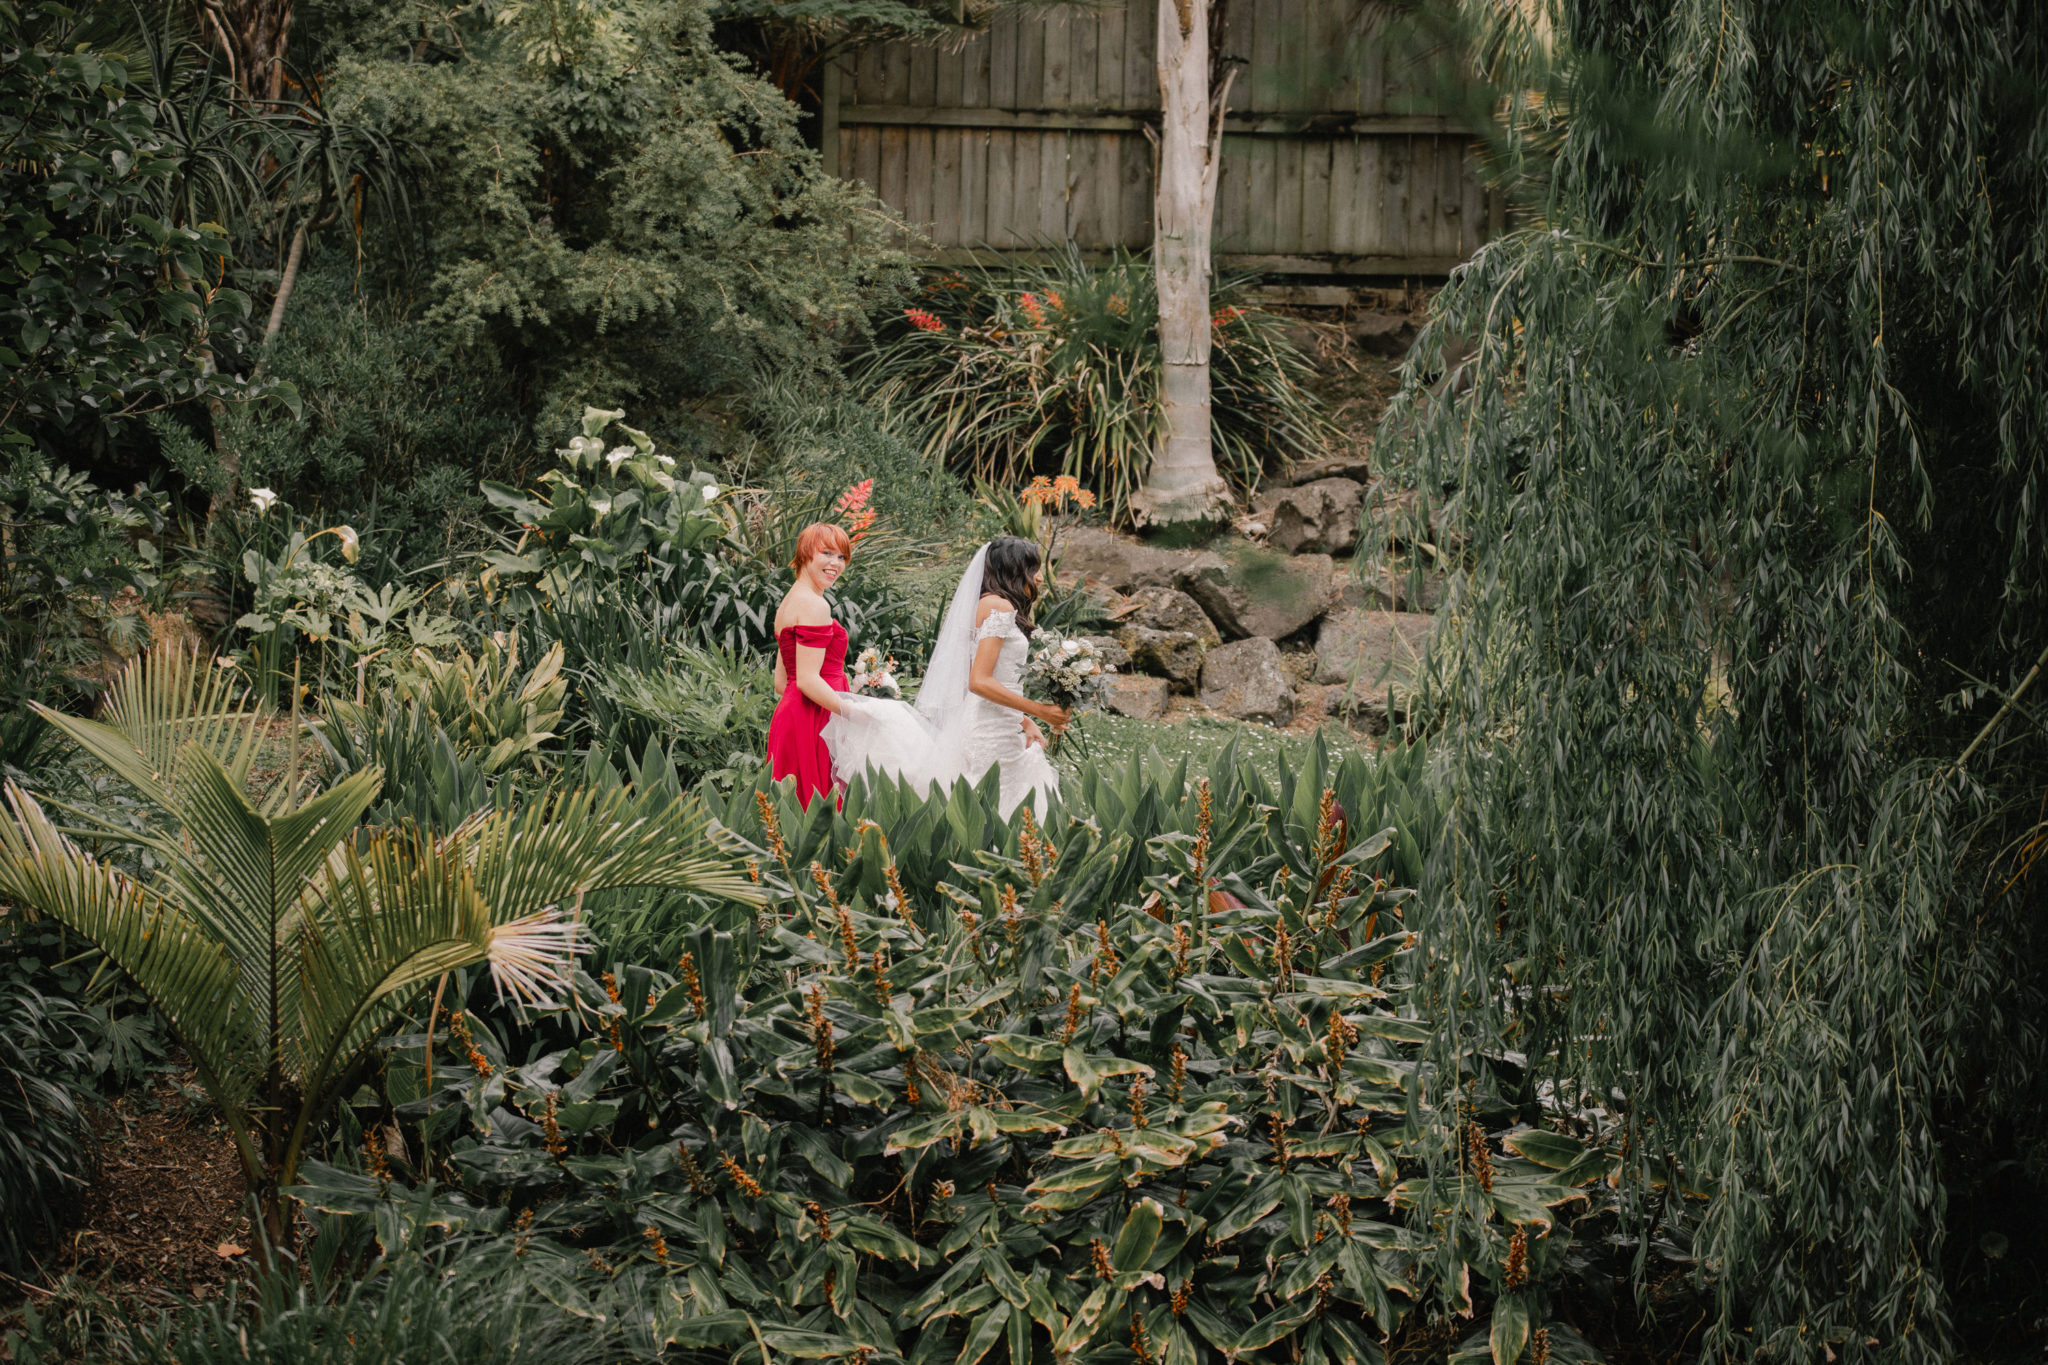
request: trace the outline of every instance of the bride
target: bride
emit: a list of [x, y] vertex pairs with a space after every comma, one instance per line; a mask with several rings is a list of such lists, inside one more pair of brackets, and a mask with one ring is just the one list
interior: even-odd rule
[[981, 548], [970, 562], [945, 616], [914, 709], [900, 702], [847, 694], [822, 731], [837, 780], [842, 783], [865, 770], [887, 774], [920, 788], [948, 790], [957, 777], [977, 783], [992, 765], [999, 770], [1000, 809], [1006, 818], [1028, 799], [1042, 821], [1057, 793], [1057, 776], [1045, 752], [1041, 719], [1057, 733], [1069, 722], [1067, 710], [1027, 699], [1019, 687], [1033, 629], [1030, 610], [1042, 587], [1043, 572], [1038, 545], [1028, 540], [1001, 536]]

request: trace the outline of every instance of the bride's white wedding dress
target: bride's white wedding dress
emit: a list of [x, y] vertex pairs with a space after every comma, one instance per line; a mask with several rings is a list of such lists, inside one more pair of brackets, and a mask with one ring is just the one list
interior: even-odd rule
[[967, 690], [973, 656], [985, 639], [999, 638], [1003, 641], [994, 676], [1002, 687], [1021, 693], [1021, 677], [1028, 655], [1028, 638], [1018, 625], [1015, 611], [995, 611], [979, 627], [972, 622], [981, 594], [985, 547], [969, 566], [945, 618], [915, 708], [901, 702], [846, 693], [840, 698], [841, 708], [824, 726], [823, 739], [832, 756], [835, 777], [842, 783], [864, 772], [881, 772], [923, 789], [948, 790], [959, 777], [977, 784], [992, 766], [999, 770], [1000, 810], [1007, 819], [1027, 799], [1042, 822], [1058, 789], [1057, 775], [1043, 748], [1027, 742], [1021, 713], [985, 700]]

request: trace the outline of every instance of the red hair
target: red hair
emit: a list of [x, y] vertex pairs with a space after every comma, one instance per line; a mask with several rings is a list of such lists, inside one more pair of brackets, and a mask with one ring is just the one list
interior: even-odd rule
[[829, 550], [850, 559], [852, 552], [852, 541], [844, 527], [830, 523], [816, 523], [805, 528], [797, 539], [793, 567], [800, 573], [808, 562], [818, 554]]

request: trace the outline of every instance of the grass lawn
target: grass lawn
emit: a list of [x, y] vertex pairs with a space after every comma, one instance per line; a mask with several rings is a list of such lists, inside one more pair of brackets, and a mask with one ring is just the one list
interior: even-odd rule
[[[1080, 721], [1081, 742], [1063, 742], [1057, 762], [1063, 771], [1072, 771], [1085, 755], [1105, 764], [1126, 765], [1132, 754], [1156, 753], [1167, 769], [1186, 756], [1191, 774], [1201, 771], [1235, 737], [1241, 754], [1251, 759], [1270, 782], [1283, 766], [1296, 763], [1313, 739], [1309, 734], [1283, 732], [1264, 725], [1199, 716], [1182, 716], [1160, 721], [1147, 721], [1091, 712]], [[1360, 740], [1340, 725], [1324, 726], [1326, 741], [1335, 750], [1360, 747]]]

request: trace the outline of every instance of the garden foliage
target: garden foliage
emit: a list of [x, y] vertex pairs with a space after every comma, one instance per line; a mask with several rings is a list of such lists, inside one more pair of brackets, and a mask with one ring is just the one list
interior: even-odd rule
[[17, 910], [50, 916], [100, 950], [165, 1016], [226, 1123], [262, 1218], [258, 1232], [266, 1251], [284, 1246], [291, 1215], [278, 1190], [293, 1180], [305, 1145], [331, 1106], [352, 1089], [374, 1042], [407, 1015], [426, 981], [467, 965], [488, 963], [501, 990], [529, 1004], [546, 998], [581, 943], [576, 924], [562, 913], [588, 893], [623, 885], [683, 888], [748, 901], [755, 895], [728, 862], [695, 802], [560, 792], [515, 811], [480, 814], [438, 838], [412, 826], [357, 828], [381, 784], [377, 768], [358, 770], [315, 792], [293, 758], [266, 793], [252, 783], [252, 767], [269, 720], [261, 708], [236, 698], [222, 671], [167, 646], [128, 667], [108, 697], [103, 720], [87, 721], [41, 708], [45, 718], [134, 789], [150, 810], [140, 830], [115, 822], [94, 833], [147, 854], [142, 876], [126, 858], [103, 858], [79, 847], [20, 786], [7, 784], [8, 815], [0, 820], [0, 892]]
[[250, 297], [227, 282], [230, 235], [217, 224], [185, 221], [174, 213], [178, 189], [192, 165], [122, 55], [77, 47], [78, 16], [56, 5], [0, 8], [0, 153], [0, 255], [9, 279], [0, 301], [0, 447], [28, 446], [32, 427], [52, 439], [81, 417], [109, 421], [196, 400], [243, 401], [261, 391], [232, 365], [252, 343]]
[[[1561, 7], [1552, 29], [1499, 6], [1485, 46], [1511, 117], [1497, 166], [1523, 200], [1517, 229], [1483, 248], [1438, 297], [1380, 454], [1408, 453], [1424, 486], [1453, 489], [1448, 519], [1471, 548], [1452, 597], [1453, 634], [1427, 708], [1445, 726], [1457, 803], [1419, 906], [1442, 940], [1431, 987], [1450, 1048], [1519, 1022], [1534, 1073], [1566, 1094], [1612, 1095], [1629, 1140], [1626, 1186], [1683, 1173], [1707, 1197], [1692, 1249], [1716, 1296], [1704, 1350], [1730, 1359], [1944, 1361], [1970, 1356], [1953, 1333], [1964, 1281], [2018, 1288], [1991, 1259], [2024, 1236], [2020, 1203], [1978, 1204], [1988, 1173], [2040, 1169], [2044, 1112], [2042, 801], [2048, 790], [2048, 742], [2034, 696], [2006, 705], [2041, 656], [2048, 594], [2039, 301], [2048, 285], [2048, 154], [2036, 77], [2048, 52], [2031, 3], [1641, 4], [1621, 0]], [[1676, 1208], [1644, 1203], [1643, 1255]]]
[[1554, 1361], [1588, 1357], [1556, 1310], [1586, 1265], [1573, 1248], [1607, 1222], [1614, 1160], [1597, 1128], [1470, 1084], [1472, 1065], [1442, 1071], [1422, 1060], [1411, 873], [1434, 817], [1419, 750], [1336, 762], [1320, 746], [1273, 787], [1226, 751], [1210, 773], [1083, 769], [1070, 794], [1077, 817], [1053, 835], [995, 819], [993, 783], [924, 800], [887, 783], [802, 812], [787, 791], [707, 793], [723, 824], [747, 839], [770, 904], [700, 913], [674, 960], [616, 965], [583, 989], [578, 1012], [531, 1024], [475, 1009], [436, 1022], [430, 1072], [420, 1035], [393, 1040], [379, 1086], [356, 1097], [365, 1152], [306, 1167], [308, 1204], [364, 1223], [389, 1255], [428, 1253], [451, 1237], [466, 1265], [490, 1258], [556, 1296], [607, 1291], [663, 1345], [767, 1357], [1030, 1361], [1037, 1357], [1190, 1362], [1222, 1355], [1338, 1362], [1381, 1360], [1385, 1341], [1461, 1341], [1468, 1355], [1507, 1361], [1540, 1339]]
[[707, 7], [698, 0], [608, 6], [529, 0], [488, 11], [463, 9], [423, 28], [409, 8], [369, 5], [329, 32], [328, 101], [350, 119], [437, 149], [419, 210], [429, 322], [463, 345], [486, 346], [527, 381], [545, 443], [567, 434], [587, 396], [652, 409], [747, 389], [762, 368], [834, 373], [836, 349], [863, 334], [868, 313], [894, 291], [904, 258], [888, 245], [894, 222], [857, 187], [830, 177], [799, 134], [797, 108], [714, 46]]
[[[1156, 297], [1150, 263], [1120, 251], [1102, 267], [1090, 267], [1071, 246], [1048, 266], [938, 274], [883, 335], [865, 371], [882, 401], [922, 440], [926, 454], [969, 477], [1021, 488], [1035, 475], [1076, 477], [1099, 497], [1112, 520], [1127, 520], [1131, 495], [1143, 484], [1156, 445], [1160, 374]], [[1217, 468], [1241, 495], [1249, 495], [1267, 470], [1321, 452], [1328, 423], [1305, 384], [1310, 364], [1282, 334], [1279, 318], [1240, 305], [1245, 281], [1224, 281], [1214, 291], [1212, 327], [1212, 437]]]

